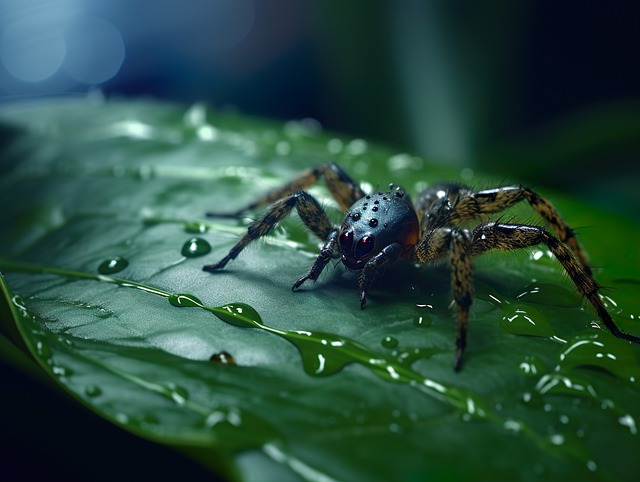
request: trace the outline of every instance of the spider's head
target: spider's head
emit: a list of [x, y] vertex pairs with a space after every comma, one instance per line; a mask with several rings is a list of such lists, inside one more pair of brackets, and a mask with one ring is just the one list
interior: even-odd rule
[[393, 244], [401, 246], [403, 250], [415, 244], [418, 237], [418, 221], [417, 216], [408, 197], [402, 188], [390, 184], [390, 192], [380, 192], [368, 195], [355, 203], [346, 214], [338, 236], [338, 240], [341, 253], [341, 261], [349, 270], [361, 270], [368, 261], [387, 247]]
[[368, 260], [380, 250], [376, 250], [376, 240], [374, 234], [368, 233], [361, 236], [357, 236], [354, 229], [349, 228], [341, 231], [339, 239], [340, 248], [342, 253], [341, 258], [342, 263], [349, 269], [354, 270], [358, 270], [362, 269]]

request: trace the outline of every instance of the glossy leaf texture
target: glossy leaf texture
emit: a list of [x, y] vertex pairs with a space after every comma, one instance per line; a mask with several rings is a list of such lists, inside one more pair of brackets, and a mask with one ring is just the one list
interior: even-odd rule
[[[483, 188], [505, 183], [499, 178], [433, 166], [419, 157], [325, 132], [313, 121], [266, 122], [205, 108], [94, 99], [19, 105], [4, 109], [0, 199], [2, 289], [12, 317], [3, 321], [5, 333], [18, 331], [26, 347], [46, 372], [85, 406], [119, 426], [142, 437], [179, 448], [228, 479], [247, 480], [266, 475], [279, 480], [474, 480], [478, 479], [561, 480], [573, 477], [634, 481], [638, 465], [640, 405], [640, 347], [616, 339], [598, 327], [596, 315], [582, 302], [550, 253], [542, 247], [519, 253], [486, 255], [476, 261], [474, 302], [464, 370], [453, 372], [455, 326], [448, 266], [416, 267], [404, 262], [388, 268], [371, 293], [366, 309], [360, 310], [355, 276], [332, 262], [317, 282], [292, 293], [291, 286], [312, 264], [320, 246], [294, 214], [217, 274], [203, 272], [202, 265], [222, 259], [258, 212], [236, 219], [205, 218], [206, 211], [233, 212], [313, 164], [335, 160], [369, 189], [383, 189], [391, 180], [412, 192], [437, 181], [459, 180]], [[602, 292], [615, 321], [626, 330], [640, 332], [638, 292], [638, 224], [557, 193], [544, 192], [573, 226], [590, 226], [579, 232], [601, 283], [614, 289]], [[323, 184], [310, 189], [337, 223], [342, 217]], [[528, 222], [539, 222], [527, 205], [505, 215]]]

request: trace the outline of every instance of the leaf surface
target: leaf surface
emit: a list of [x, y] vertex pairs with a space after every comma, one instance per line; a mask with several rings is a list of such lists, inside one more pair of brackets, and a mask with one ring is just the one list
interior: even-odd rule
[[[16, 328], [32, 355], [55, 380], [92, 411], [139, 436], [180, 448], [228, 478], [249, 479], [265, 472], [296, 480], [470, 480], [478, 477], [560, 480], [570, 476], [633, 480], [637, 467], [640, 379], [639, 348], [594, 327], [595, 318], [546, 249], [484, 256], [476, 261], [474, 303], [464, 370], [452, 371], [455, 326], [447, 266], [417, 268], [402, 262], [388, 269], [371, 294], [366, 310], [360, 310], [355, 277], [332, 263], [317, 283], [291, 293], [291, 285], [313, 264], [319, 245], [294, 214], [217, 274], [202, 272], [202, 265], [222, 258], [245, 231], [250, 219], [206, 219], [206, 211], [234, 211], [313, 164], [333, 160], [374, 189], [394, 181], [413, 193], [426, 183], [461, 179], [480, 188], [500, 184], [489, 177], [432, 166], [420, 158], [321, 131], [313, 122], [268, 123], [194, 106], [189, 109], [153, 103], [68, 101], [4, 109], [6, 142], [2, 149], [1, 212], [2, 288], [12, 319], [3, 321], [7, 333]], [[579, 233], [607, 290], [605, 300], [617, 324], [638, 333], [638, 248], [619, 240], [639, 238], [638, 225], [557, 193], [545, 193], [573, 226], [590, 226]], [[341, 216], [322, 184], [311, 189], [337, 223]], [[526, 205], [510, 214], [527, 222], [539, 222]]]

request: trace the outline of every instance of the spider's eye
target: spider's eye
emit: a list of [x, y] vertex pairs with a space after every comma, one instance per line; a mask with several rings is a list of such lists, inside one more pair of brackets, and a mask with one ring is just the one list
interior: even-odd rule
[[369, 235], [366, 235], [359, 240], [356, 245], [355, 249], [355, 253], [354, 253], [357, 258], [361, 258], [365, 256], [373, 250], [375, 244], [374, 237]]
[[340, 235], [339, 240], [339, 242], [342, 250], [345, 251], [349, 251], [353, 243], [353, 231], [345, 231]]

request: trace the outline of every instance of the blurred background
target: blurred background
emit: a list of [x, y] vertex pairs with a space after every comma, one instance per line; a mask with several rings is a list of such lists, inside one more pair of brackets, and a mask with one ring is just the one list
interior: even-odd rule
[[204, 102], [220, 108], [233, 108], [247, 114], [278, 119], [316, 118], [326, 129], [378, 141], [422, 155], [434, 162], [483, 170], [512, 181], [540, 183], [569, 191], [640, 219], [638, 159], [640, 152], [640, 33], [640, 3], [636, 0], [591, 1], [497, 0], [491, 2], [426, 0], [375, 1], [369, 0], [0, 0], [0, 99], [5, 102], [40, 96], [81, 94], [99, 90], [109, 97], [141, 97], [185, 103]]
[[[33, 98], [101, 93], [108, 98], [144, 98], [188, 104], [199, 102], [272, 119], [316, 118], [325, 129], [377, 141], [420, 155], [435, 163], [482, 170], [504, 180], [554, 188], [640, 222], [640, 0], [490, 0], [111, 0], [0, 0], [0, 106]], [[156, 467], [156, 473], [179, 462], [168, 449], [159, 466], [156, 447], [145, 460], [149, 442], [133, 441], [108, 424], [78, 411], [76, 405], [38, 387], [25, 387], [22, 406], [9, 397], [3, 398], [0, 443], [12, 446], [8, 452], [23, 476], [31, 470], [64, 471], [68, 480], [85, 480], [87, 472], [95, 475], [93, 444], [74, 445], [78, 464], [61, 466], [54, 459], [66, 446], [49, 439], [69, 431], [68, 419], [85, 430], [77, 440], [91, 440], [93, 429], [107, 439], [132, 447], [130, 467]], [[0, 367], [4, 384], [15, 392], [25, 376]], [[210, 474], [183, 463], [188, 480], [210, 480]], [[112, 480], [124, 464], [100, 467], [105, 480]], [[2, 424], [8, 420], [16, 420], [13, 431]], [[30, 426], [21, 417], [22, 410], [29, 415]], [[35, 443], [44, 448], [34, 457]]]

